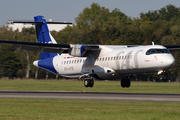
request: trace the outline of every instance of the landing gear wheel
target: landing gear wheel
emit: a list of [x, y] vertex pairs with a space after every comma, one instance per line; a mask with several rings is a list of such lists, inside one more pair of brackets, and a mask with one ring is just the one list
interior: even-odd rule
[[87, 87], [93, 87], [94, 86], [94, 82], [93, 78], [86, 78], [84, 81], [84, 86]]
[[126, 87], [129, 88], [131, 84], [130, 80], [128, 78], [126, 81]]
[[84, 85], [85, 87], [89, 87], [90, 81], [89, 79], [85, 79], [84, 81]]
[[129, 88], [131, 84], [130, 79], [122, 79], [121, 82], [121, 87], [125, 88], [125, 87]]
[[125, 81], [126, 83], [125, 79], [122, 79], [121, 82], [121, 87], [124, 87], [122, 88], [126, 87]]
[[92, 79], [91, 78], [89, 87], [93, 87], [94, 85], [94, 80]]

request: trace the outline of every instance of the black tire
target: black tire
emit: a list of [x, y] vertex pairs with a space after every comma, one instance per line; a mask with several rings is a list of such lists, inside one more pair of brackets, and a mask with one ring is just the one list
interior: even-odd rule
[[85, 79], [84, 81], [84, 85], [85, 87], [89, 87], [90, 81], [89, 79]]
[[122, 88], [126, 87], [126, 81], [127, 80], [123, 79], [121, 81], [121, 87], [124, 87]]
[[131, 84], [131, 82], [128, 78], [126, 81], [126, 87], [129, 88]]
[[91, 78], [89, 87], [93, 87], [94, 85], [94, 80], [92, 79]]

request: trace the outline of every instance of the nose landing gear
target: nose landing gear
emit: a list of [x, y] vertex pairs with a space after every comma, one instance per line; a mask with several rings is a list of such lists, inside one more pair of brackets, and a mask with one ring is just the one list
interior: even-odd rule
[[165, 71], [162, 72], [162, 78], [161, 76], [160, 80], [165, 81], [167, 80], [168, 71], [163, 70]]

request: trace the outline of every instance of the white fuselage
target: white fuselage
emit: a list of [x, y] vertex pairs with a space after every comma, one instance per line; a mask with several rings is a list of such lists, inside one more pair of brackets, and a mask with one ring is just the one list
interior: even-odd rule
[[[74, 57], [68, 54], [64, 54], [56, 56], [53, 59], [53, 63], [54, 67], [58, 74], [64, 77], [71, 78], [79, 78], [81, 75], [86, 74], [90, 74], [95, 73], [99, 78], [104, 79], [117, 79], [122, 77], [127, 74], [146, 73], [152, 72], [156, 72], [169, 69], [173, 66], [175, 61], [173, 56], [169, 53], [159, 53], [147, 54], [146, 52], [150, 49], [167, 49], [164, 47], [159, 45], [139, 46], [132, 47], [122, 46], [110, 46], [100, 45], [101, 50], [98, 57], [97, 58], [81, 57]], [[35, 63], [34, 61], [34, 65], [38, 66], [36, 61]]]

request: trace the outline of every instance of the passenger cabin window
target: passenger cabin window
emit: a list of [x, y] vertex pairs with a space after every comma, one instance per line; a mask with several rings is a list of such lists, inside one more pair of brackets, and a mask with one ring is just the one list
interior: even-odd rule
[[148, 51], [147, 49], [146, 55], [157, 54], [169, 53], [167, 54], [171, 53], [166, 49], [149, 49]]

